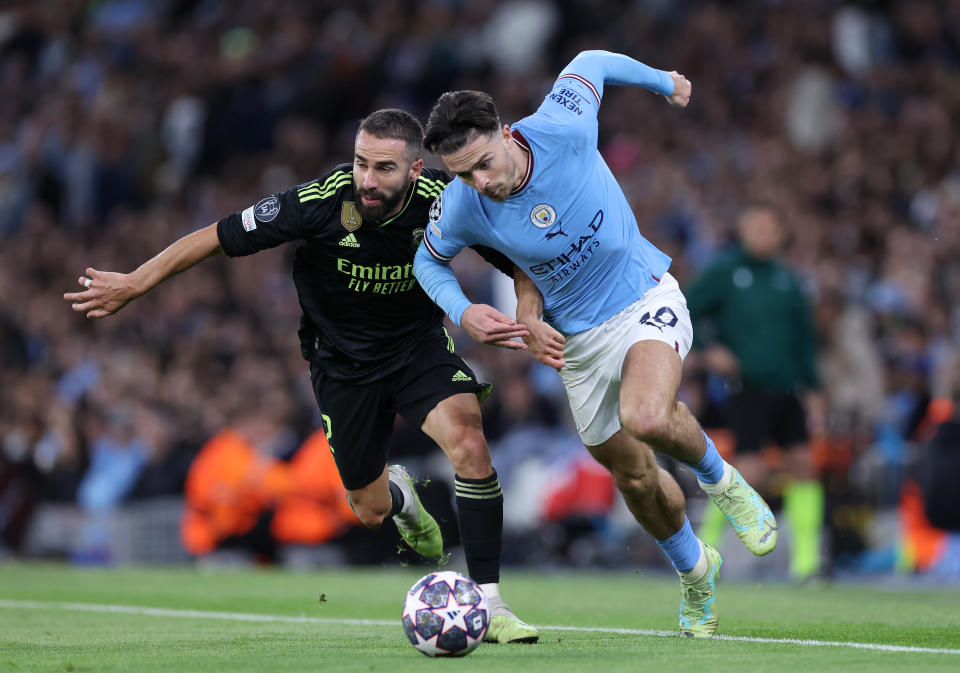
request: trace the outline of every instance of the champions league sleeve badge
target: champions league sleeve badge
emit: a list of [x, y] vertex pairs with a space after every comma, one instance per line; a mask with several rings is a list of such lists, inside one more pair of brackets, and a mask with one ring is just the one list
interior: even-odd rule
[[241, 216], [241, 221], [243, 228], [247, 233], [257, 229], [257, 222], [266, 223], [270, 222], [275, 219], [280, 210], [280, 201], [275, 195], [262, 199], [254, 205], [242, 211]]
[[257, 221], [264, 223], [270, 222], [275, 219], [280, 210], [280, 200], [275, 196], [270, 196], [259, 201], [254, 207], [254, 211]]
[[442, 238], [442, 233], [437, 223], [441, 219], [442, 213], [442, 193], [436, 197], [430, 208], [428, 215], [429, 225], [432, 232], [437, 238]]

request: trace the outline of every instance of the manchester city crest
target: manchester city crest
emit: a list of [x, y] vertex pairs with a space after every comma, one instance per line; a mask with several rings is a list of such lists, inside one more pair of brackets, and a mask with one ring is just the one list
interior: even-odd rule
[[554, 224], [556, 217], [556, 212], [554, 208], [547, 204], [538, 204], [532, 210], [530, 216], [531, 222], [537, 227], [543, 229], [547, 228]]

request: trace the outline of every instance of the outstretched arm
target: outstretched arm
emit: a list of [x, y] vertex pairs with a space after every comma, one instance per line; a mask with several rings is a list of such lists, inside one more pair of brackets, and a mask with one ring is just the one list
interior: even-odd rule
[[601, 102], [604, 84], [640, 86], [654, 92], [664, 95], [673, 106], [685, 107], [689, 101], [692, 90], [691, 82], [675, 71], [668, 72], [652, 68], [625, 55], [600, 50], [581, 51], [559, 75], [560, 79], [567, 78], [576, 79], [587, 85], [597, 102]]
[[79, 283], [87, 289], [82, 291], [64, 294], [63, 299], [72, 302], [72, 309], [77, 312], [85, 312], [88, 318], [101, 318], [117, 312], [128, 303], [167, 279], [195, 265], [204, 259], [220, 252], [220, 244], [217, 233], [217, 224], [214, 223], [180, 239], [132, 272], [127, 274], [103, 271], [87, 268], [84, 276], [79, 277]]
[[517, 298], [517, 320], [527, 327], [529, 334], [523, 338], [531, 355], [539, 361], [558, 370], [566, 364], [563, 355], [565, 337], [551, 326], [542, 320], [543, 304], [542, 295], [532, 280], [517, 267], [514, 272], [514, 285]]
[[427, 251], [425, 245], [421, 245], [416, 254], [414, 262], [414, 273], [420, 285], [431, 299], [450, 317], [453, 322], [464, 329], [475, 340], [481, 343], [517, 350], [526, 349], [525, 343], [513, 341], [515, 337], [526, 337], [528, 333], [526, 327], [489, 305], [472, 303], [464, 294], [449, 264], [436, 259]]

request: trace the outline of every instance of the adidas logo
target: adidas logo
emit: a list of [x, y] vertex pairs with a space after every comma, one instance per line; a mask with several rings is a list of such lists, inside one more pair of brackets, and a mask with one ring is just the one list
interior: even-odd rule
[[458, 370], [456, 374], [455, 373], [451, 379], [452, 382], [456, 382], [471, 381], [473, 378], [465, 374], [462, 370]]
[[356, 248], [361, 247], [357, 240], [354, 234], [352, 232], [339, 241], [339, 245], [347, 247], [352, 247]]

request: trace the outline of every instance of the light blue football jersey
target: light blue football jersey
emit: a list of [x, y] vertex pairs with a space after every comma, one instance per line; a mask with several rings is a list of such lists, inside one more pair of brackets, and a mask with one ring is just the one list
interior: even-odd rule
[[435, 203], [419, 256], [426, 250], [437, 262], [448, 262], [465, 246], [480, 244], [500, 250], [531, 277], [544, 297], [544, 319], [563, 334], [574, 334], [596, 326], [628, 306], [659, 281], [670, 266], [670, 258], [643, 237], [626, 197], [597, 149], [597, 114], [603, 87], [568, 69], [559, 78], [536, 112], [512, 125], [513, 137], [532, 157], [525, 180], [507, 201], [495, 203], [458, 179], [453, 180]]

